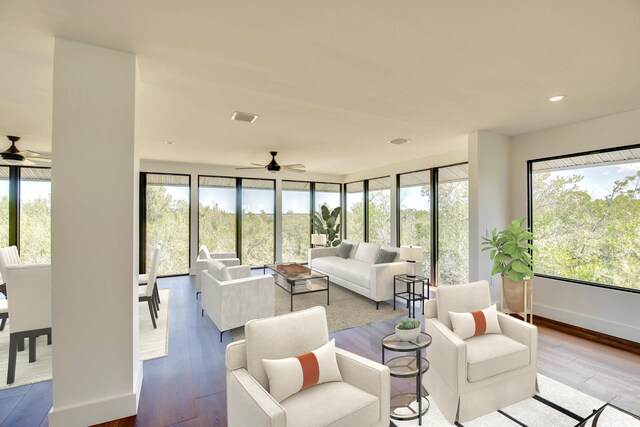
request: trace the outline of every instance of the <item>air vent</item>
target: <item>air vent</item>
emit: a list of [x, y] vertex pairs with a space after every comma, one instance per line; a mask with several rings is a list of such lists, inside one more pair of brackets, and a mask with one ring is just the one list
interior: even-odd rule
[[252, 123], [258, 118], [258, 115], [249, 113], [239, 112], [235, 111], [231, 118], [233, 120], [245, 122]]
[[387, 142], [390, 144], [399, 145], [401, 145], [411, 141], [410, 140], [405, 138], [398, 138]]

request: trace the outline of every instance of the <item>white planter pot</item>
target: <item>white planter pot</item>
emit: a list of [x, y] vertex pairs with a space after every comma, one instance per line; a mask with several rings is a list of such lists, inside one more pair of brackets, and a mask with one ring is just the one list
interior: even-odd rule
[[419, 327], [412, 329], [407, 330], [405, 329], [400, 329], [396, 326], [395, 330], [395, 334], [398, 340], [405, 341], [411, 341], [416, 340], [420, 333], [420, 327]]

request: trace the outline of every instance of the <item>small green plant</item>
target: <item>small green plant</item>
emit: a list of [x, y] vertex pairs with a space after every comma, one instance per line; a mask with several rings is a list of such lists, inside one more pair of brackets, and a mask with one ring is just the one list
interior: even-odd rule
[[494, 228], [490, 236], [486, 237], [482, 237], [482, 251], [490, 251], [489, 255], [493, 263], [492, 274], [500, 274], [513, 280], [518, 282], [528, 279], [533, 278], [534, 274], [533, 269], [533, 260], [530, 251], [532, 252], [537, 250], [531, 242], [534, 240], [534, 236], [528, 227], [524, 226], [525, 218], [514, 220], [506, 229], [499, 232]]
[[403, 320], [397, 325], [397, 329], [402, 330], [410, 330], [415, 329], [420, 327], [420, 321], [418, 320], [407, 319]]
[[313, 214], [313, 227], [316, 233], [321, 234], [325, 234], [327, 237], [326, 247], [337, 247], [341, 242], [340, 236], [341, 224], [339, 220], [341, 212], [341, 207], [336, 207], [331, 212], [325, 203], [321, 207], [320, 212], [316, 211]]

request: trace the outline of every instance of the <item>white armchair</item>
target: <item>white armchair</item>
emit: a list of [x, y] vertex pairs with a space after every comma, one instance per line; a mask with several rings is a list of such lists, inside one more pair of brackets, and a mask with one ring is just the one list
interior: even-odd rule
[[245, 326], [246, 339], [229, 344], [226, 351], [227, 387], [227, 405], [228, 425], [233, 426], [275, 427], [364, 426], [389, 427], [390, 376], [388, 367], [336, 347], [337, 362], [343, 381], [323, 383], [301, 391], [279, 403], [270, 395], [267, 375], [261, 359], [279, 359], [299, 355], [318, 348], [329, 341], [326, 314], [323, 307], [314, 307], [309, 309], [270, 318], [250, 321]]
[[537, 390], [536, 360], [537, 356], [537, 327], [498, 312], [498, 321], [503, 334], [489, 334], [476, 336], [463, 340], [453, 332], [449, 312], [473, 312], [491, 306], [489, 287], [487, 280], [468, 284], [438, 287], [436, 300], [428, 301], [426, 308], [425, 331], [432, 336], [432, 343], [428, 350], [430, 369], [425, 373], [423, 384], [447, 420], [452, 424], [456, 421], [463, 423], [533, 396]]
[[7, 296], [6, 285], [5, 281], [6, 273], [6, 267], [10, 265], [22, 265], [21, 260], [16, 246], [6, 247], [0, 248], [0, 292]]
[[201, 245], [195, 267], [196, 283], [196, 300], [201, 292], [202, 294], [202, 272], [207, 270], [207, 261], [210, 259], [215, 259], [225, 265], [230, 267], [235, 266], [240, 266], [240, 260], [234, 252], [226, 252], [210, 253], [208, 249], [205, 245]]
[[252, 276], [250, 266], [239, 266], [229, 267], [215, 259], [208, 259], [207, 264], [207, 270], [203, 270], [202, 307], [202, 316], [206, 312], [220, 332], [221, 343], [223, 332], [243, 325], [249, 320], [273, 316], [275, 308], [275, 297], [274, 278], [270, 275]]
[[6, 266], [5, 273], [7, 287], [11, 295], [11, 301], [9, 305], [10, 327], [9, 352], [7, 379], [7, 384], [12, 384], [15, 378], [16, 360], [19, 343], [23, 342], [24, 339], [29, 338], [29, 362], [36, 361], [36, 338], [41, 335], [48, 335], [48, 344], [51, 344], [51, 265], [31, 265], [19, 266]]

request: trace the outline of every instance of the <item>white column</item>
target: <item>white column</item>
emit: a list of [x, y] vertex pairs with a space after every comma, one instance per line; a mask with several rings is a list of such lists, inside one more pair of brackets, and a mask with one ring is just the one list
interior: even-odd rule
[[469, 206], [470, 272], [470, 281], [481, 280], [487, 280], [491, 285], [492, 301], [499, 301], [499, 277], [491, 277], [492, 264], [487, 252], [481, 252], [481, 237], [494, 228], [503, 229], [509, 222], [509, 141], [508, 137], [484, 131], [478, 131], [469, 135], [468, 147], [469, 153]]
[[53, 407], [48, 417], [51, 427], [86, 426], [136, 414], [143, 369], [138, 354], [138, 304], [137, 297], [138, 241], [138, 184], [139, 162], [134, 136], [136, 59], [134, 55], [56, 38], [54, 56], [53, 102], [52, 182]]

